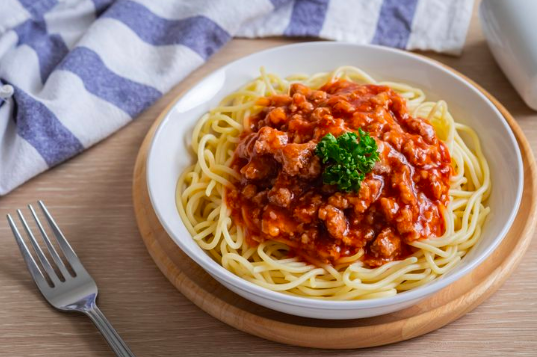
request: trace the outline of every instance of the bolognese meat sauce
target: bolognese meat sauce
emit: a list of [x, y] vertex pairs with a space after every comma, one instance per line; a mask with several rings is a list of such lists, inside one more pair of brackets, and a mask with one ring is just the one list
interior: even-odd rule
[[[349, 81], [339, 80], [327, 84], [319, 90], [313, 90], [301, 84], [292, 84], [289, 95], [275, 95], [258, 99], [258, 104], [263, 107], [258, 114], [250, 118], [236, 149], [232, 165], [242, 178], [234, 187], [226, 189], [226, 201], [235, 223], [243, 227], [249, 244], [255, 245], [266, 240], [285, 242], [297, 255], [312, 263], [335, 263], [338, 259], [354, 255], [361, 249], [365, 249], [362, 259], [367, 266], [374, 267], [402, 258], [413, 252], [408, 243], [421, 239], [441, 236], [445, 229], [442, 210], [447, 206], [451, 163], [448, 148], [438, 138], [431, 124], [427, 120], [411, 116], [408, 112], [405, 100], [387, 86], [375, 85], [360, 85]], [[323, 166], [315, 151], [318, 142], [329, 133], [337, 137], [346, 132], [357, 132], [360, 128], [376, 140], [379, 158], [372, 171], [366, 175], [358, 192], [338, 191], [336, 186], [324, 184], [321, 177]]]

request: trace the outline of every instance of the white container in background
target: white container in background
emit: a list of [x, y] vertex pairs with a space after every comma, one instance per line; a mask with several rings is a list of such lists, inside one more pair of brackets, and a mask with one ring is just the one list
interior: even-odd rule
[[532, 109], [537, 110], [537, 0], [483, 0], [480, 5], [479, 15], [484, 35], [495, 58], [502, 69], [522, 98]]

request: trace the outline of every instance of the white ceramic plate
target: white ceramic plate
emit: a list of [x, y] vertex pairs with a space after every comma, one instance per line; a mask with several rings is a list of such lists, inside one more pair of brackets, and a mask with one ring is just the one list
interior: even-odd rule
[[[231, 290], [249, 300], [269, 308], [287, 313], [306, 317], [326, 319], [348, 319], [368, 317], [389, 313], [413, 305], [457, 280], [478, 266], [499, 244], [509, 229], [517, 213], [523, 188], [523, 167], [520, 152], [514, 136], [507, 123], [500, 113], [486, 97], [469, 83], [437, 64], [407, 52], [374, 46], [365, 46], [328, 42], [317, 42], [280, 47], [254, 54], [229, 64], [213, 73], [200, 82], [175, 103], [156, 131], [148, 156], [147, 169], [147, 181], [152, 204], [160, 221], [170, 236], [185, 253], [217, 280]], [[285, 76], [295, 73], [313, 73], [332, 70], [341, 65], [353, 65], [361, 68], [378, 80], [401, 81], [423, 89], [430, 100], [444, 99], [457, 121], [470, 125], [478, 133], [491, 169], [492, 191], [489, 201], [491, 213], [485, 224], [481, 240], [463, 260], [450, 272], [425, 286], [387, 298], [359, 301], [324, 301], [290, 296], [268, 290], [237, 277], [212, 260], [192, 239], [177, 211], [175, 201], [176, 182], [181, 172], [195, 160], [188, 149], [192, 130], [197, 120], [206, 112], [218, 104], [223, 97], [258, 76], [260, 67], [264, 65], [267, 71]]]

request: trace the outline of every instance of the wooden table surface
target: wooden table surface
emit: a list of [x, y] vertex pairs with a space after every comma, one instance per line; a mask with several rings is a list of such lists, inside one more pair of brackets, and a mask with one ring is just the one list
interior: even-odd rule
[[[233, 40], [196, 72], [125, 128], [82, 154], [28, 182], [0, 200], [0, 217], [39, 199], [45, 201], [88, 270], [98, 283], [100, 292], [99, 305], [137, 356], [204, 356], [217, 355], [306, 356], [329, 355], [398, 357], [405, 353], [415, 356], [537, 356], [537, 239], [533, 240], [524, 260], [518, 269], [500, 290], [475, 310], [453, 323], [427, 335], [393, 345], [356, 351], [325, 351], [286, 346], [261, 339], [236, 330], [207, 315], [184, 297], [161, 274], [147, 252], [138, 232], [133, 212], [131, 190], [133, 166], [138, 149], [148, 129], [158, 114], [172, 98], [210, 72], [239, 57], [268, 48], [294, 42], [286, 39], [266, 39], [262, 40]], [[0, 356], [114, 356], [88, 318], [81, 315], [60, 313], [49, 306], [40, 295], [29, 275], [6, 222], [0, 218]], [[477, 17], [474, 13], [463, 55], [457, 58], [433, 54], [427, 55], [453, 67], [477, 82], [503, 103], [518, 121], [536, 153], [537, 145], [537, 113], [530, 110], [522, 101], [494, 61], [482, 35]]]

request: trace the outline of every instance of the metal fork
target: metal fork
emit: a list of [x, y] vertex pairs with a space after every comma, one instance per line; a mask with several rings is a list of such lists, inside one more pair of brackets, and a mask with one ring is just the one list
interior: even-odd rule
[[84, 267], [55, 222], [42, 201], [37, 201], [51, 229], [64, 256], [71, 267], [74, 275], [69, 272], [48, 236], [32, 206], [28, 206], [40, 232], [50, 255], [61, 275], [57, 274], [35, 238], [21, 211], [17, 210], [18, 215], [31, 244], [45, 273], [42, 272], [24, 241], [11, 215], [6, 215], [20, 250], [32, 277], [45, 299], [56, 309], [64, 311], [77, 311], [86, 314], [95, 324], [116, 354], [121, 357], [135, 357], [117, 333], [113, 327], [96, 305], [96, 299], [98, 292], [96, 283]]

